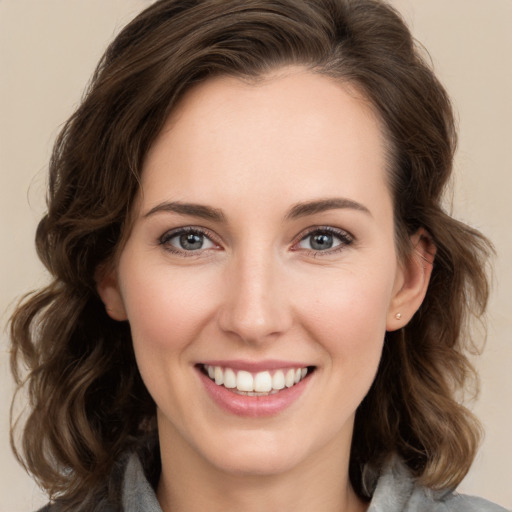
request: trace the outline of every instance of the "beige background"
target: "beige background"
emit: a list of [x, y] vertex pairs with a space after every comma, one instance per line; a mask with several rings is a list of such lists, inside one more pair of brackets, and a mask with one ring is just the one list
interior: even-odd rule
[[[473, 469], [461, 487], [464, 492], [481, 495], [512, 509], [512, 444], [510, 433], [512, 414], [512, 314], [512, 201], [510, 195], [512, 182], [512, 0], [394, 0], [418, 39], [428, 48], [437, 71], [453, 98], [460, 118], [460, 145], [457, 158], [454, 209], [457, 216], [484, 231], [495, 243], [498, 251], [494, 292], [490, 312], [489, 336], [485, 353], [477, 362], [482, 378], [482, 393], [474, 408], [486, 426], [487, 436]], [[52, 143], [60, 126], [76, 106], [85, 85], [106, 44], [121, 27], [149, 2], [145, 0], [0, 0], [0, 314], [3, 327], [15, 297], [45, 282], [45, 276], [35, 254], [32, 239], [37, 221], [43, 211], [47, 161]], [[19, 512], [33, 510], [44, 503], [45, 498], [14, 461], [8, 446], [8, 411], [12, 385], [8, 371], [7, 336], [2, 330], [0, 350], [0, 512]]]

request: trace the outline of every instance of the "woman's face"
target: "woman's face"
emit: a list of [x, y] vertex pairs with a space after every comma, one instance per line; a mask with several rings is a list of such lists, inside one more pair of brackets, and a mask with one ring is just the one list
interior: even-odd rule
[[[113, 317], [130, 323], [138, 366], [144, 382], [156, 402], [162, 451], [172, 450], [173, 456], [216, 470], [247, 474], [274, 474], [319, 461], [348, 459], [355, 411], [371, 385], [379, 363], [386, 329], [397, 329], [405, 318], [401, 295], [408, 279], [398, 263], [394, 242], [392, 201], [386, 179], [385, 143], [378, 122], [365, 102], [353, 89], [299, 68], [288, 68], [254, 85], [226, 77], [208, 80], [187, 94], [146, 157], [134, 225], [120, 258], [116, 272], [98, 288]], [[400, 303], [403, 320], [394, 318]]]

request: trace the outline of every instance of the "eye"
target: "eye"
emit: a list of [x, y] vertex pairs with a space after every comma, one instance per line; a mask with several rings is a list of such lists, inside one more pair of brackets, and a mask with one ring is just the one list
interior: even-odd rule
[[322, 227], [311, 231], [298, 242], [297, 247], [308, 251], [321, 252], [335, 252], [336, 250], [340, 250], [353, 242], [353, 237], [344, 231], [329, 227]]
[[219, 247], [200, 229], [198, 228], [182, 228], [165, 233], [158, 242], [171, 252], [176, 253], [191, 253]]

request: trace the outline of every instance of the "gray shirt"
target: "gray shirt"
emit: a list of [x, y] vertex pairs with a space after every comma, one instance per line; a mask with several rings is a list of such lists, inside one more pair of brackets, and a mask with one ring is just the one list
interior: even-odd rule
[[[368, 512], [508, 512], [504, 508], [481, 498], [468, 496], [449, 491], [433, 491], [417, 485], [414, 481], [409, 470], [398, 458], [394, 458], [379, 477]], [[123, 484], [123, 503], [125, 512], [162, 512], [153, 489], [145, 477], [140, 461], [136, 455], [132, 455], [128, 461]]]
[[[434, 491], [418, 485], [415, 481], [406, 465], [396, 456], [385, 468], [377, 480], [374, 493], [369, 506], [368, 512], [508, 512], [504, 508], [481, 498], [464, 495], [448, 490], [442, 491]], [[105, 497], [99, 500], [95, 499], [84, 504], [75, 512], [162, 512], [154, 490], [147, 478], [138, 455], [134, 453], [128, 457], [124, 471], [122, 482], [121, 508], [107, 504]], [[58, 512], [62, 510], [57, 503], [43, 508], [38, 512]]]

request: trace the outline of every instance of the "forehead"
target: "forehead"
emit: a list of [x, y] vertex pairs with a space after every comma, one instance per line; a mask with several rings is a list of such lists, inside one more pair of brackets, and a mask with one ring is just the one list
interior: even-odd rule
[[286, 68], [253, 82], [231, 77], [220, 77], [209, 80], [191, 89], [173, 112], [148, 154], [143, 169], [142, 185], [144, 194], [150, 201], [167, 200], [170, 193], [177, 200], [211, 201], [212, 187], [222, 187], [227, 199], [230, 194], [239, 197], [279, 198], [285, 190], [289, 201], [305, 201], [312, 196], [331, 196], [335, 187], [344, 195], [358, 196], [373, 183], [387, 194], [386, 159], [386, 145], [379, 121], [366, 100], [354, 87], [300, 68]]

